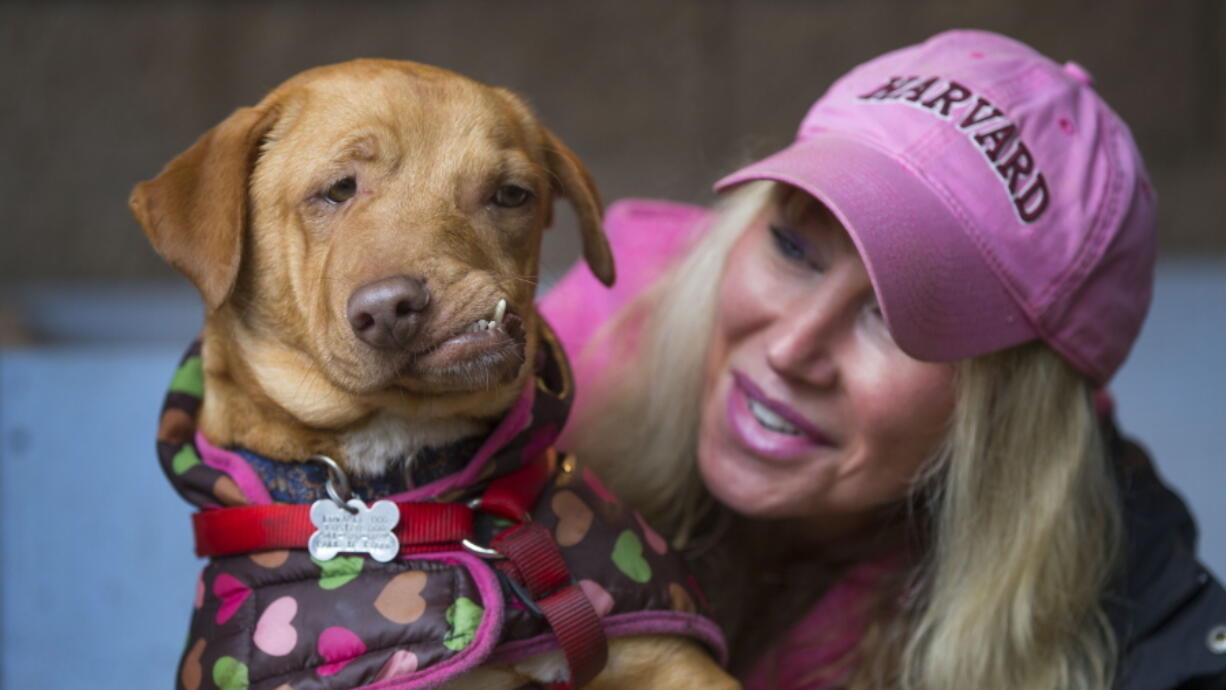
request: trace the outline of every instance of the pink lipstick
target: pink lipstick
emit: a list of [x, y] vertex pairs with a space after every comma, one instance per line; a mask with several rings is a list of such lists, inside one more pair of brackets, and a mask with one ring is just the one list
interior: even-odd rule
[[789, 460], [819, 447], [834, 445], [831, 439], [819, 429], [786, 404], [770, 398], [746, 376], [733, 370], [734, 384], [729, 392], [726, 412], [729, 425], [742, 444], [755, 453], [764, 457], [782, 460]]

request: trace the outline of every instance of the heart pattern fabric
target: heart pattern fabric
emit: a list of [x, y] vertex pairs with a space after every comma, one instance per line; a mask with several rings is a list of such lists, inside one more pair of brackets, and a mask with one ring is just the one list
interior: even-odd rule
[[[447, 661], [448, 674], [479, 664], [499, 645], [556, 640], [546, 621], [499, 580], [487, 563], [458, 552], [394, 558], [385, 564], [362, 554], [345, 553], [326, 561], [312, 559], [304, 548], [253, 553], [212, 559], [196, 581], [191, 627], [175, 681], [182, 690], [357, 688], [392, 679], [413, 687], [417, 678], [439, 680], [432, 670]], [[640, 621], [658, 620], [660, 633], [684, 629], [722, 656], [724, 642], [711, 622], [692, 612], [702, 600], [676, 552], [636, 513], [618, 501], [589, 469], [557, 472], [532, 511], [531, 519], [553, 534], [572, 575], [609, 630], [617, 631], [622, 616], [640, 626], [634, 633], [649, 632]], [[192, 444], [203, 385], [199, 344], [190, 349], [174, 378], [158, 430], [158, 450], [164, 472], [183, 497], [205, 510], [249, 504], [264, 491], [251, 483], [259, 477], [240, 453], [233, 465], [221, 466]], [[517, 467], [549, 449], [564, 420], [571, 385], [555, 341], [544, 366], [554, 368], [531, 389], [537, 396], [522, 429], [482, 472], [483, 481]], [[436, 496], [437, 500], [465, 500], [463, 489]]]

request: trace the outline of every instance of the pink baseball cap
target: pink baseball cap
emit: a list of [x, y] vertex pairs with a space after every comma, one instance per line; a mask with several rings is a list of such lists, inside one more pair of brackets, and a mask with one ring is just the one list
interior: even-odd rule
[[894, 51], [861, 65], [836, 82], [808, 112], [792, 145], [717, 182], [717, 191], [751, 180], [770, 179], [800, 188], [824, 203], [845, 226], [864, 260], [892, 336], [904, 351], [922, 361], [950, 361], [989, 353], [1041, 338], [1097, 384], [1105, 384], [1122, 364], [1138, 334], [1150, 303], [1155, 255], [1156, 198], [1128, 128], [1094, 91], [1089, 73], [1073, 61], [1060, 66], [1019, 41], [985, 31], [959, 30], [942, 33], [923, 43]]

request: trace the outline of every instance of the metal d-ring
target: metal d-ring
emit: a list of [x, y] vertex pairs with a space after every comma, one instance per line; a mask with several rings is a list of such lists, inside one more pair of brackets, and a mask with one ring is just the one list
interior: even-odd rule
[[[497, 560], [504, 559], [507, 557], [496, 550], [480, 545], [466, 538], [461, 540], [461, 544], [465, 549], [481, 558], [488, 560]], [[476, 497], [466, 502], [467, 507], [474, 511], [480, 508], [481, 502], [481, 497]]]
[[497, 560], [506, 559], [505, 555], [493, 549], [479, 545], [468, 539], [461, 539], [461, 545], [467, 550], [481, 558], [488, 560]]
[[[351, 514], [356, 514], [359, 509], [346, 503], [351, 495], [351, 490], [347, 476], [343, 470], [336, 461], [326, 455], [314, 455], [307, 459], [311, 462], [316, 462], [325, 466], [328, 472], [328, 477], [325, 483], [325, 490], [329, 498], [338, 506]], [[339, 483], [339, 493], [337, 487]]]

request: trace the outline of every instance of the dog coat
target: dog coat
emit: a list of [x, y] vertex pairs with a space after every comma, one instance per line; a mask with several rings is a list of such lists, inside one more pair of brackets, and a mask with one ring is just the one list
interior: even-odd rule
[[[272, 461], [245, 450], [215, 448], [195, 428], [204, 391], [199, 341], [189, 348], [174, 376], [163, 407], [157, 445], [160, 464], [177, 492], [201, 510], [194, 515], [198, 553], [236, 552], [212, 556], [197, 580], [190, 632], [178, 670], [177, 687], [185, 690], [259, 688], [433, 688], [477, 665], [511, 662], [561, 647], [571, 667], [571, 680], [583, 684], [604, 664], [604, 637], [649, 634], [685, 635], [704, 643], [721, 662], [727, 657], [723, 636], [706, 614], [705, 600], [677, 553], [634, 512], [607, 491], [594, 473], [551, 449], [569, 411], [573, 381], [563, 353], [551, 331], [543, 326], [536, 371], [512, 409], [488, 437], [431, 450], [415, 459], [407, 479], [401, 469], [375, 480], [352, 480], [353, 495], [368, 503], [381, 498], [395, 503], [407, 520], [399, 530], [400, 555], [385, 563], [363, 554], [343, 553], [330, 560], [315, 560], [294, 536], [281, 548], [268, 548], [269, 514], [325, 498], [326, 469], [313, 463]], [[497, 508], [507, 492], [530, 496], [529, 521]], [[512, 558], [489, 561], [460, 545], [460, 537], [493, 547]], [[565, 619], [588, 617], [594, 624], [573, 626]], [[466, 507], [474, 498], [483, 502], [475, 511]], [[534, 477], [540, 488], [523, 493]], [[413, 517], [426, 511], [437, 517], [427, 520]]]

